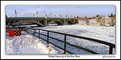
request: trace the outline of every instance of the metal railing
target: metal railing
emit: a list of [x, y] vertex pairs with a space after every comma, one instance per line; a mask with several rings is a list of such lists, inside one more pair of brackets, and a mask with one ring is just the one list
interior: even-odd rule
[[[67, 36], [78, 38], [82, 39], [86, 39], [86, 40], [95, 42], [109, 46], [109, 54], [113, 54], [113, 48], [115, 48], [115, 45], [111, 43], [99, 40], [91, 38], [79, 36], [68, 34], [54, 31], [46, 30], [42, 29], [24, 29], [25, 31], [41, 39], [42, 39], [47, 42], [48, 45], [49, 43], [63, 50], [64, 50], [64, 54], [66, 54], [66, 52], [70, 54], [74, 54], [74, 53], [69, 51], [68, 49], [67, 51], [67, 45], [69, 45], [75, 47], [79, 49], [82, 49], [93, 54], [100, 54], [94, 51], [83, 47], [77, 46], [66, 41], [67, 40]], [[56, 38], [49, 36], [50, 32], [52, 33], [56, 33], [59, 34], [64, 35], [64, 41], [57, 38]], [[56, 45], [56, 44], [53, 43], [49, 41], [49, 38], [51, 38], [57, 41], [64, 43], [64, 48], [61, 47]], [[39, 32], [41, 31], [45, 31], [48, 33], [46, 35]], [[40, 35], [46, 36], [47, 38], [47, 40], [43, 39]], [[38, 35], [39, 36], [36, 35], [37, 33]], [[38, 32], [36, 31], [38, 30]]]

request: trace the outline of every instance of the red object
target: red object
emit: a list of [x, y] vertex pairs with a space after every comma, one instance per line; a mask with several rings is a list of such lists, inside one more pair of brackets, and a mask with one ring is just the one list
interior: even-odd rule
[[8, 33], [9, 37], [13, 37], [14, 35], [14, 30], [9, 30]]

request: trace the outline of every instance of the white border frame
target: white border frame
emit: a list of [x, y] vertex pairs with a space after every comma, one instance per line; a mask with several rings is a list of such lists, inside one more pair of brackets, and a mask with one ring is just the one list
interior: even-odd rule
[[[60, 59], [119, 59], [120, 57], [120, 1], [1, 1], [1, 58], [4, 59], [57, 59], [55, 58]], [[59, 57], [61, 58], [53, 57], [54, 58], [47, 56], [49, 55], [6, 55], [5, 52], [5, 6], [7, 5], [116, 5], [116, 55], [78, 55], [80, 56], [79, 58], [75, 57], [69, 57], [71, 58], [64, 57], [66, 58]]]

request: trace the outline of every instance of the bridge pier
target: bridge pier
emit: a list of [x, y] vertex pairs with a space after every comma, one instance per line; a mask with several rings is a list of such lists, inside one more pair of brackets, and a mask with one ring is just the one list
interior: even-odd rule
[[46, 18], [44, 21], [44, 26], [47, 26], [48, 25], [47, 20]]
[[64, 25], [68, 25], [66, 18], [65, 20], [63, 20]]

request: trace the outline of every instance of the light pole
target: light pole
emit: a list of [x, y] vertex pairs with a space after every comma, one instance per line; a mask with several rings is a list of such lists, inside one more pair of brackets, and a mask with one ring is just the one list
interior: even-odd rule
[[38, 17], [38, 11], [36, 11], [36, 17]]
[[49, 16], [46, 14], [45, 17], [46, 18]]
[[33, 13], [33, 17], [35, 17], [35, 13]]
[[15, 9], [15, 17], [17, 17], [17, 11]]

